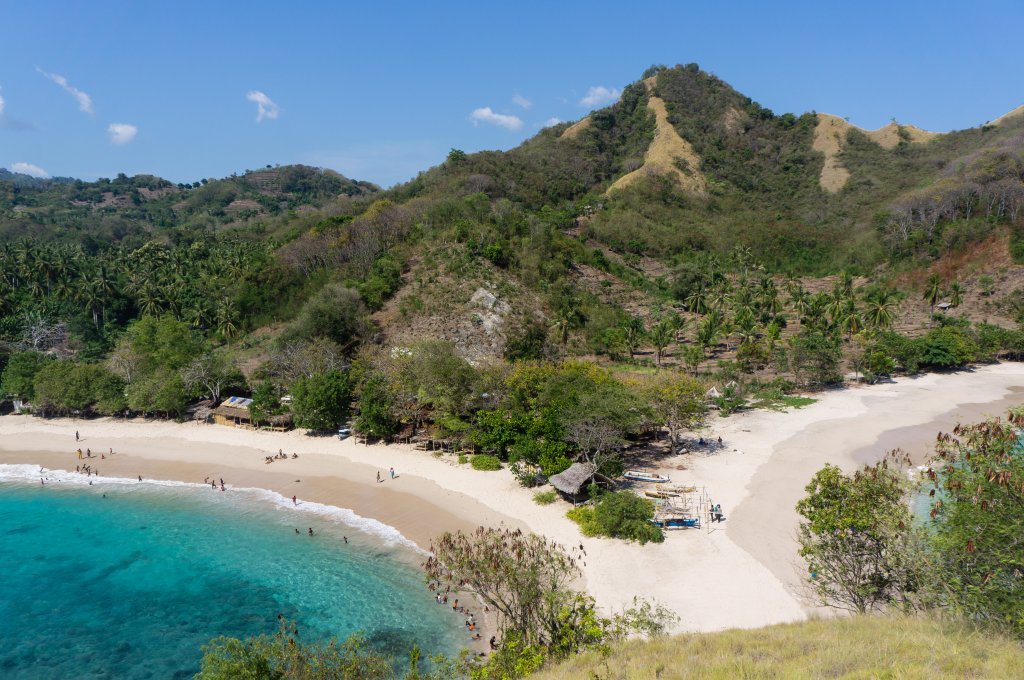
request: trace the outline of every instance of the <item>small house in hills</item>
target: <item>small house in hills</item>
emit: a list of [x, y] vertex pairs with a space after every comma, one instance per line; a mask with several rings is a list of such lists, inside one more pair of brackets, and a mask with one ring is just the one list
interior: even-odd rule
[[215, 424], [238, 427], [252, 427], [252, 422], [249, 407], [252, 402], [252, 399], [238, 397], [229, 397], [211, 412]]

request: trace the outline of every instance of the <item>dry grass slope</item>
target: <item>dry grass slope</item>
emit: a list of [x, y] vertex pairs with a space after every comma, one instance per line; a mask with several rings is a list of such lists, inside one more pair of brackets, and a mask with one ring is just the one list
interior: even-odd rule
[[585, 654], [535, 676], [539, 680], [572, 680], [598, 677], [604, 680], [644, 680], [774, 678], [786, 680], [828, 678], [899, 678], [903, 679], [972, 678], [1020, 678], [1024, 670], [1024, 652], [1018, 642], [958, 624], [919, 619], [878, 616], [813, 621], [747, 630], [733, 630], [712, 634], [690, 634], [647, 642], [632, 641], [613, 649], [606, 659], [595, 653]]
[[588, 128], [591, 122], [589, 115], [583, 118], [564, 130], [560, 136], [563, 139], [573, 139], [579, 135], [584, 130]]
[[[657, 96], [649, 95], [647, 105], [656, 115], [656, 127], [653, 139], [645, 154], [643, 166], [619, 178], [609, 188], [608, 192], [625, 187], [641, 178], [654, 174], [667, 176], [673, 178], [682, 190], [697, 193], [704, 193], [706, 189], [706, 180], [700, 171], [701, 161], [691, 144], [682, 138], [668, 119], [668, 114], [664, 101]], [[645, 81], [650, 93], [653, 79]], [[679, 167], [679, 160], [685, 163], [686, 171]]]
[[942, 134], [921, 129], [911, 125], [898, 125], [894, 122], [873, 131], [863, 130], [834, 115], [819, 113], [812, 149], [824, 153], [825, 160], [820, 176], [820, 185], [826, 191], [834, 193], [840, 190], [849, 179], [850, 173], [842, 164], [839, 157], [850, 129], [858, 129], [874, 142], [885, 149], [893, 149], [900, 143], [900, 129], [907, 134], [911, 143], [925, 143]]

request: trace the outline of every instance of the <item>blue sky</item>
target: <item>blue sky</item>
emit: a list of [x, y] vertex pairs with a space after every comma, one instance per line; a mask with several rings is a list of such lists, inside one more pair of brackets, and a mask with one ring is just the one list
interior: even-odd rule
[[68, 2], [0, 0], [0, 168], [36, 166], [50, 174], [90, 179], [148, 172], [179, 182], [226, 175], [271, 164], [303, 163], [333, 168], [349, 176], [389, 186], [440, 162], [452, 146], [468, 151], [512, 148], [552, 119], [575, 120], [601, 105], [651, 65], [695, 62], [777, 113], [817, 110], [847, 117], [860, 127], [877, 128], [892, 119], [940, 131], [981, 125], [1024, 102], [1024, 44], [1015, 34], [1024, 23], [1024, 3], [1012, 0], [835, 3], [708, 1], [587, 3], [267, 2]]

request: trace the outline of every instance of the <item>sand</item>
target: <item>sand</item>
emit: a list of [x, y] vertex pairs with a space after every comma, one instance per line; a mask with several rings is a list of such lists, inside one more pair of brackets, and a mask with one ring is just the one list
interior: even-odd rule
[[[211, 425], [109, 420], [43, 420], [21, 416], [0, 417], [0, 463], [32, 463], [73, 470], [76, 464], [74, 431], [81, 431], [81, 446], [104, 452], [113, 446], [115, 455], [91, 463], [103, 475], [203, 482], [204, 476], [223, 477], [229, 486], [259, 486], [305, 502], [314, 501], [347, 508], [391, 525], [424, 549], [440, 531], [503, 524], [542, 533], [564, 545], [585, 545], [584, 585], [602, 607], [615, 611], [639, 596], [653, 598], [680, 614], [680, 630], [701, 631], [758, 626], [803, 619], [813, 610], [801, 591], [795, 540], [797, 517], [793, 508], [809, 478], [827, 461], [849, 470], [880, 455], [896, 439], [918, 447], [961, 417], [966, 421], [1004, 410], [1024, 387], [1024, 364], [1006, 363], [956, 373], [899, 379], [889, 384], [831, 391], [806, 408], [783, 413], [756, 411], [713, 420], [708, 432], [723, 436], [724, 446], [715, 454], [687, 454], [665, 461], [661, 470], [675, 481], [703, 486], [728, 517], [724, 523], [669, 534], [664, 544], [641, 546], [616, 540], [583, 538], [565, 515], [566, 503], [540, 506], [532, 501], [533, 490], [521, 489], [508, 471], [480, 472], [405, 446], [371, 446], [293, 433], [254, 432]], [[266, 465], [263, 458], [281, 448], [300, 457]], [[391, 481], [387, 473], [393, 465], [399, 477]], [[386, 481], [375, 482], [377, 470]]]

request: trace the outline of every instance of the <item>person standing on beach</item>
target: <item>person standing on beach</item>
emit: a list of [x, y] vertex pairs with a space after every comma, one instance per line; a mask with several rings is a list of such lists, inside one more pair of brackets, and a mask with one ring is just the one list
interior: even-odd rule
[[395, 477], [395, 472], [393, 467], [391, 467], [389, 472], [390, 474], [390, 478], [393, 480]]
[[297, 505], [297, 496], [295, 495], [294, 494], [292, 498], [293, 502], [293, 505]]
[[376, 474], [376, 480], [378, 484], [379, 482], [380, 484], [381, 480], [379, 469]]
[[80, 440], [79, 433], [76, 429], [75, 435], [75, 439], [77, 443]]

